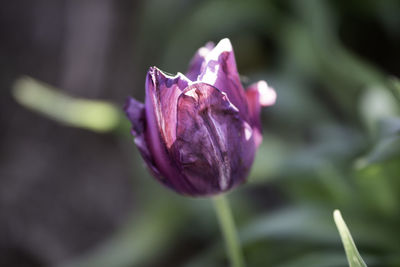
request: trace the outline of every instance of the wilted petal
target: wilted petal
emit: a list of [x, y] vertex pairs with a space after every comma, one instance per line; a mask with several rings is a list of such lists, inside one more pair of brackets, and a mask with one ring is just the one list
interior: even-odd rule
[[225, 191], [242, 182], [246, 177], [254, 157], [255, 148], [251, 127], [240, 117], [237, 108], [231, 104], [225, 93], [210, 85], [202, 83], [197, 83], [188, 87], [181, 95], [178, 100], [177, 127], [177, 139], [173, 147], [176, 162], [185, 178], [196, 190], [198, 195], [209, 195]]
[[270, 87], [269, 87], [265, 81], [260, 81], [253, 84], [247, 88], [246, 95], [249, 109], [250, 121], [251, 126], [254, 128], [255, 140], [257, 147], [261, 143], [262, 139], [262, 127], [260, 117], [261, 106], [269, 106], [274, 104], [276, 100], [276, 92]]
[[189, 65], [188, 71], [185, 75], [192, 81], [196, 81], [202, 70], [204, 68], [205, 58], [214, 47], [214, 43], [210, 42], [208, 42], [205, 46], [200, 48], [196, 53], [192, 59]]
[[235, 105], [239, 110], [240, 113], [243, 118], [247, 118], [247, 104], [244, 90], [241, 84], [239, 75], [237, 69], [233, 49], [229, 39], [226, 38], [221, 40], [213, 50], [207, 54], [204, 64], [204, 68], [201, 73], [198, 80], [202, 82], [210, 84], [222, 91], [226, 93], [231, 103]]

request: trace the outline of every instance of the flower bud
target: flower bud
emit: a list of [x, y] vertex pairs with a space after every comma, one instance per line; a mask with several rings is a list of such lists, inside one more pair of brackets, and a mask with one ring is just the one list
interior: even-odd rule
[[256, 150], [262, 139], [261, 133], [260, 112], [261, 106], [268, 106], [274, 104], [276, 97], [275, 91], [267, 85], [265, 81], [261, 81], [252, 85], [245, 92], [240, 81], [231, 44], [228, 39], [222, 39], [215, 48], [212, 42], [199, 49], [190, 64], [188, 72], [184, 75], [180, 73], [174, 76], [167, 75], [155, 67], [151, 67], [146, 77], [146, 97], [144, 105], [132, 98], [128, 99], [124, 109], [132, 124], [132, 133], [135, 137], [135, 143], [153, 175], [163, 184], [181, 194], [193, 196], [203, 196], [214, 195], [228, 190], [244, 182], [248, 174], [254, 158]]

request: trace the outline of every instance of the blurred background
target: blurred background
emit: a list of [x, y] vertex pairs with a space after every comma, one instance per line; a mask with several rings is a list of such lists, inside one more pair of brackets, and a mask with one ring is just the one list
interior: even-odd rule
[[400, 266], [400, 82], [400, 2], [395, 0], [299, 1], [150, 0], [146, 1], [84, 0], [2, 1], [0, 10], [0, 266], [120, 267], [137, 266], [228, 266], [218, 225], [210, 200], [181, 197], [159, 185], [147, 172], [129, 133], [129, 124], [120, 110], [128, 95], [144, 100], [144, 78], [149, 67], [154, 65], [170, 73], [185, 72], [193, 53], [207, 42], [229, 37], [233, 45], [244, 85], [264, 78], [278, 93], [277, 105], [263, 110], [264, 139], [247, 183], [229, 194], [248, 266], [347, 266], [345, 254], [332, 218], [332, 209], [340, 209], [368, 266]]

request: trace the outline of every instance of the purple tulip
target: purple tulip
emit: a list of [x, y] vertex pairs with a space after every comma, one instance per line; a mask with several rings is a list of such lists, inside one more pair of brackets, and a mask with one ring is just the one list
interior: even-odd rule
[[179, 73], [174, 76], [167, 75], [155, 67], [150, 67], [146, 80], [146, 96], [144, 105], [130, 97], [124, 108], [126, 113], [132, 124], [132, 133], [135, 137], [135, 142], [152, 174], [163, 184], [181, 194], [195, 196], [204, 196], [217, 194], [228, 190], [244, 182], [248, 174], [254, 158], [256, 150], [262, 139], [261, 131], [260, 112], [261, 106], [273, 105], [276, 98], [276, 93], [264, 80], [252, 85], [245, 91], [241, 84], [231, 44], [228, 39], [222, 39], [215, 48], [211, 42], [204, 47], [200, 48], [190, 63], [189, 70], [186, 75]]

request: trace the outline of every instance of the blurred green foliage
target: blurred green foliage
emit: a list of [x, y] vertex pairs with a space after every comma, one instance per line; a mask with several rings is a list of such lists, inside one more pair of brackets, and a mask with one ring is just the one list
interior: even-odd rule
[[48, 85], [28, 77], [22, 77], [16, 81], [13, 90], [14, 97], [18, 102], [24, 106], [62, 123], [71, 126], [83, 128], [98, 132], [106, 132], [111, 131], [119, 126], [121, 118], [121, 110], [112, 104], [104, 101], [80, 99], [69, 96]]
[[[346, 258], [331, 213], [336, 207], [344, 213], [358, 247], [368, 266], [400, 266], [400, 214], [397, 205], [400, 201], [400, 84], [394, 73], [388, 73], [373, 62], [367, 62], [357, 51], [364, 43], [354, 49], [345, 44], [346, 36], [358, 36], [357, 27], [352, 31], [352, 14], [373, 20], [387, 35], [399, 40], [400, 18], [400, 6], [398, 1], [261, 1], [210, 1], [150, 0], [143, 3], [137, 51], [147, 65], [156, 65], [169, 72], [184, 71], [194, 51], [208, 41], [230, 37], [235, 50], [239, 69], [246, 82], [264, 79], [277, 90], [278, 96], [277, 104], [263, 111], [264, 139], [259, 151], [248, 183], [230, 194], [248, 266], [347, 266]], [[143, 176], [134, 189], [143, 204], [141, 211], [110, 242], [65, 266], [191, 266], [223, 266], [227, 264], [216, 219], [207, 199], [193, 199], [180, 197], [158, 185], [141, 166], [138, 154], [132, 144], [135, 174]], [[110, 112], [101, 116], [106, 122], [85, 116], [76, 121], [67, 114], [62, 115], [55, 109], [42, 108], [47, 102], [30, 101], [37, 98], [64, 103], [61, 97], [52, 93], [46, 97], [40, 97], [47, 92], [36, 89], [21, 91], [19, 82], [14, 93], [20, 104], [35, 108], [44, 114], [65, 123], [91, 130], [101, 131], [118, 129], [120, 112], [107, 106], [91, 106]], [[376, 39], [364, 45], [385, 49]], [[142, 78], [148, 69], [144, 65]]]

